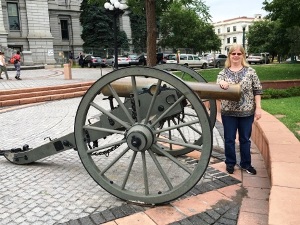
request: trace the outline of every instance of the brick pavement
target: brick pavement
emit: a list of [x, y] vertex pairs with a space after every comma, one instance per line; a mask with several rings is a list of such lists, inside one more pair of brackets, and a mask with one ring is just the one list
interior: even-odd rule
[[[21, 224], [100, 224], [122, 218], [127, 213], [121, 214], [126, 209], [132, 212], [147, 212], [151, 209], [134, 205], [129, 205], [109, 194], [95, 183], [85, 170], [75, 150], [70, 150], [39, 161], [30, 165], [13, 165], [4, 158], [0, 157], [0, 170], [6, 172], [1, 174], [0, 209], [0, 224], [6, 225]], [[1, 144], [0, 149], [8, 149], [28, 144], [32, 147], [36, 147], [46, 142], [44, 138], [49, 137], [53, 138], [61, 136], [72, 131], [76, 110], [81, 98], [72, 99], [14, 107], [7, 107], [0, 109], [1, 131], [0, 129]], [[22, 71], [23, 81], [0, 81], [0, 89], [22, 88], [26, 87], [47, 86], [99, 79], [99, 69], [73, 69], [73, 80], [64, 80], [61, 68]], [[220, 204], [215, 207], [182, 219], [172, 224], [191, 224], [195, 220], [209, 220], [216, 224], [222, 224], [222, 220], [226, 224], [236, 224], [241, 200], [228, 204]], [[187, 199], [191, 196], [200, 195], [224, 187], [240, 183], [240, 179], [229, 176], [221, 170], [210, 167], [201, 182], [203, 184], [190, 192], [180, 200]], [[212, 160], [213, 163], [221, 162], [222, 156], [223, 143], [221, 126], [218, 122], [214, 132], [214, 152]], [[224, 177], [228, 177], [230, 182], [221, 182]], [[13, 72], [9, 71], [10, 78]]]

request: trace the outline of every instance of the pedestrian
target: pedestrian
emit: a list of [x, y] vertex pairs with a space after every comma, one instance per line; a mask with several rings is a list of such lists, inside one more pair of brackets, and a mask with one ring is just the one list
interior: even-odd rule
[[21, 64], [21, 60], [20, 51], [17, 51], [15, 55], [13, 56], [14, 60], [14, 66], [16, 70], [16, 74], [15, 79], [20, 80], [21, 80], [20, 75]]
[[69, 63], [72, 68], [73, 64], [73, 61], [74, 57], [72, 52], [70, 50], [69, 52]]
[[78, 59], [79, 64], [83, 69], [84, 65], [84, 59], [82, 53], [80, 53], [79, 56], [79, 61]]
[[0, 79], [4, 79], [1, 77], [2, 72], [4, 72], [6, 76], [6, 79], [9, 80], [10, 80], [9, 76], [8, 75], [6, 65], [4, 52], [0, 51]]
[[241, 84], [241, 97], [239, 101], [221, 100], [221, 116], [224, 129], [225, 149], [225, 158], [226, 169], [229, 174], [233, 174], [236, 163], [235, 141], [237, 132], [238, 132], [238, 136], [240, 152], [240, 168], [244, 170], [248, 173], [254, 175], [257, 173], [251, 162], [251, 156], [250, 149], [251, 143], [250, 139], [252, 131], [252, 124], [255, 119], [261, 119], [261, 101], [262, 87], [259, 79], [254, 69], [250, 67], [246, 60], [245, 50], [240, 44], [233, 44], [229, 50], [227, 59], [225, 63], [225, 67], [218, 75], [217, 82], [222, 89], [228, 89], [229, 85], [234, 84]]

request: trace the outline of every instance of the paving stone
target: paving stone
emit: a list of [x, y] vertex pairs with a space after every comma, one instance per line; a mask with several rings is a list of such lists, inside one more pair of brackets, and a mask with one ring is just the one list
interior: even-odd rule
[[188, 217], [188, 220], [194, 225], [208, 225], [210, 224], [206, 222], [201, 219], [198, 215], [193, 215], [195, 216]]
[[204, 212], [206, 213], [215, 220], [219, 219], [221, 216], [221, 215], [214, 210], [208, 210]]
[[201, 213], [196, 215], [201, 218], [201, 219], [209, 224], [213, 224], [215, 221], [215, 219], [210, 216], [210, 215], [205, 212]]
[[100, 214], [102, 213], [94, 213], [90, 215], [90, 217], [93, 221], [95, 224], [100, 224], [106, 222], [105, 218], [102, 218], [104, 217]]
[[110, 210], [114, 215], [116, 218], [120, 218], [126, 216], [126, 215], [121, 209], [122, 206], [118, 207], [115, 207], [110, 209]]
[[95, 224], [90, 217], [87, 216], [87, 217], [80, 218], [79, 220], [81, 224], [88, 225], [95, 225]]
[[183, 219], [185, 220], [181, 220], [180, 223], [182, 225], [193, 225], [192, 222], [187, 219]]
[[103, 217], [106, 221], [110, 221], [115, 219], [115, 217], [113, 213], [108, 209], [106, 210], [105, 210], [101, 212], [101, 216], [103, 216]]
[[229, 225], [236, 225], [237, 223], [237, 221], [236, 220], [232, 220], [225, 218], [222, 217], [218, 222], [222, 224]]

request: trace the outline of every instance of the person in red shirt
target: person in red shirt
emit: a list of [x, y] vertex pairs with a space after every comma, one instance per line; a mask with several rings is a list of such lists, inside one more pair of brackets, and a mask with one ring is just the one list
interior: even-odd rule
[[14, 61], [14, 66], [16, 70], [16, 76], [14, 77], [18, 80], [21, 80], [20, 76], [21, 60], [20, 51], [17, 51], [15, 55], [13, 56], [15, 60]]

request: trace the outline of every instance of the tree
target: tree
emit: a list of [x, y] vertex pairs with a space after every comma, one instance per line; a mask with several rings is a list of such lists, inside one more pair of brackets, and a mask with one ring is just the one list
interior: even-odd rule
[[[81, 4], [81, 9], [82, 11], [80, 15], [80, 21], [83, 28], [81, 36], [84, 42], [83, 47], [84, 51], [89, 52], [91, 48], [96, 49], [102, 49], [113, 48], [114, 44], [111, 37], [113, 37], [114, 32], [113, 27], [113, 14], [107, 13], [103, 6], [104, 4], [95, 1], [90, 3], [88, 0], [83, 0]], [[118, 47], [121, 47], [125, 49], [129, 49], [128, 39], [126, 33], [118, 30]]]
[[273, 59], [277, 55], [283, 55], [287, 54], [289, 50], [289, 46], [286, 42], [286, 31], [282, 27], [281, 23], [278, 21], [262, 20], [264, 21], [256, 21], [251, 25], [247, 34], [248, 45], [248, 49], [250, 53], [261, 52], [269, 52]]
[[263, 3], [264, 7], [263, 7], [268, 13], [267, 18], [271, 19], [273, 21], [277, 20], [281, 21], [282, 25], [285, 27], [291, 27], [299, 25], [300, 17], [300, 1], [298, 0], [287, 0], [289, 1], [283, 0], [274, 0], [270, 1], [266, 0]]
[[[281, 32], [276, 35], [285, 40], [283, 44], [282, 42], [283, 47], [282, 51], [286, 54], [287, 53], [296, 54], [300, 54], [297, 40], [300, 34], [299, 26], [300, 16], [300, 4], [299, 0], [291, 0], [287, 1], [281, 0], [277, 0], [269, 1], [265, 0], [263, 3], [265, 10], [270, 13], [266, 16], [273, 21], [278, 22], [280, 28], [279, 29]], [[285, 51], [286, 46], [289, 46], [289, 51]]]
[[215, 33], [212, 25], [200, 19], [197, 13], [194, 8], [188, 8], [177, 2], [178, 3], [173, 3], [168, 12], [166, 12], [162, 15], [161, 22], [161, 39], [160, 44], [164, 47], [170, 47], [174, 49], [177, 49], [182, 47], [195, 49], [193, 51], [203, 52], [213, 50], [219, 50], [221, 45], [221, 41]]
[[146, 25], [146, 19], [145, 15], [138, 15], [131, 12], [129, 15], [130, 19], [132, 35], [132, 44], [134, 48], [134, 51], [138, 53], [141, 53], [146, 51], [146, 42], [147, 38]]
[[[156, 63], [156, 45], [157, 35], [158, 31], [156, 23], [156, 16], [160, 16], [164, 12], [168, 11], [171, 4], [177, 1], [169, 0], [128, 0], [128, 4], [133, 12], [138, 14], [144, 11], [146, 12], [147, 36], [147, 62], [148, 66], [154, 66]], [[194, 8], [196, 12], [197, 12], [199, 16], [204, 15], [202, 16], [206, 18], [210, 18], [209, 16], [208, 9], [202, 0], [181, 0], [182, 4], [187, 7]]]

